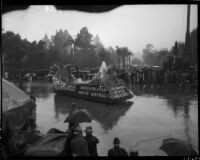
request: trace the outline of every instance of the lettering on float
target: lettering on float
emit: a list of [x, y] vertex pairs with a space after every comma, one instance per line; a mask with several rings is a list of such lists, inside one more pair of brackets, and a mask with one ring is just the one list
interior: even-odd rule
[[89, 92], [87, 91], [80, 91], [82, 90], [78, 91], [78, 94], [83, 95], [89, 95]]
[[113, 92], [113, 95], [111, 95], [115, 98], [119, 98], [124, 97], [129, 95], [129, 93], [125, 91], [125, 87], [123, 86], [114, 86], [116, 87], [111, 87], [111, 92]]
[[107, 96], [105, 93], [93, 92], [92, 91], [91, 96], [96, 97], [106, 98]]
[[81, 85], [78, 90], [78, 93], [82, 95], [89, 95], [93, 97], [106, 98], [108, 96], [107, 91], [104, 87], [89, 86]]
[[102, 92], [106, 93], [107, 90], [103, 87], [87, 86], [82, 85], [81, 87], [80, 85], [80, 90], [90, 91], [101, 92]]

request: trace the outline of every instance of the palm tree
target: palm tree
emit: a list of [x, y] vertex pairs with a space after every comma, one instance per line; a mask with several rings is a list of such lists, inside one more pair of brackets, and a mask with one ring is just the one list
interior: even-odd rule
[[118, 56], [118, 62], [120, 67], [121, 62], [122, 60], [123, 68], [124, 69], [127, 67], [125, 66], [130, 66], [130, 56], [131, 56], [134, 54], [130, 51], [129, 51], [127, 47], [121, 47], [121, 48], [117, 46], [116, 47], [116, 52]]
[[118, 59], [118, 68], [120, 68], [120, 64], [121, 54], [120, 49], [117, 45], [116, 48], [116, 52]]
[[127, 58], [128, 63], [126, 64], [128, 64], [128, 68], [130, 68], [130, 57], [134, 55], [133, 54], [131, 51], [128, 51], [127, 56], [128, 60]]

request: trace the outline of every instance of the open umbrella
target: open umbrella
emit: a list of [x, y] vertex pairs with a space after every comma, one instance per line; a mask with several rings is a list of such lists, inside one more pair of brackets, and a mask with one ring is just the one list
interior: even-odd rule
[[30, 117], [32, 109], [33, 103], [28, 95], [24, 92], [18, 88], [12, 83], [4, 79], [2, 79], [2, 106], [3, 116], [3, 120], [9, 121], [9, 125], [13, 128], [19, 127], [19, 128], [23, 126], [28, 118]]
[[80, 110], [75, 110], [72, 114], [68, 116], [64, 122], [64, 123], [67, 122], [74, 122], [78, 123], [87, 122], [91, 122], [92, 120], [91, 116], [89, 114], [86, 110], [82, 109], [78, 109]]
[[164, 151], [169, 155], [167, 156], [195, 156], [199, 155], [197, 153], [190, 144], [182, 140], [171, 138], [166, 138], [168, 139], [164, 139], [163, 142], [162, 146], [159, 148]]
[[31, 100], [29, 96], [24, 92], [18, 88], [12, 83], [7, 81], [8, 80], [2, 79], [2, 87], [3, 89], [2, 93], [3, 91], [2, 100], [3, 104], [2, 105], [2, 111], [5, 112], [22, 106], [27, 103]]

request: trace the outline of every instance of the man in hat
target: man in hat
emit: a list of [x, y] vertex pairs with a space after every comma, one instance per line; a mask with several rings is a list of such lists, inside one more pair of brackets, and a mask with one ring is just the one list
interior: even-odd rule
[[68, 114], [72, 114], [74, 111], [79, 110], [79, 108], [77, 104], [73, 102], [72, 101], [71, 106], [70, 113]]
[[[71, 142], [72, 140], [75, 136], [74, 132], [75, 132], [76, 127], [80, 125], [76, 122], [74, 121], [72, 121], [70, 120], [68, 124], [68, 129], [66, 131], [67, 135], [68, 133], [68, 138], [65, 144], [66, 156], [72, 156]], [[78, 107], [74, 102], [70, 105], [72, 105], [69, 115], [70, 116], [72, 115], [74, 111], [78, 110]]]
[[90, 126], [88, 126], [85, 130], [86, 136], [84, 137], [87, 141], [88, 145], [88, 148], [90, 156], [98, 156], [97, 149], [97, 145], [99, 142], [98, 138], [96, 138], [96, 137], [92, 135], [93, 131], [92, 127]]
[[[75, 111], [79, 110], [79, 108], [74, 102], [70, 105], [72, 106], [70, 110], [69, 115], [70, 117]], [[69, 120], [71, 121], [69, 121], [68, 130], [71, 130], [76, 129], [74, 128], [78, 126], [77, 122], [73, 121]]]
[[71, 158], [72, 154], [71, 143], [72, 140], [75, 136], [74, 132], [75, 132], [76, 127], [80, 125], [76, 124], [78, 123], [73, 122], [69, 123], [69, 126], [67, 131], [65, 132], [69, 135], [68, 136], [67, 140], [65, 144], [66, 156], [70, 156]]
[[125, 149], [120, 147], [119, 144], [120, 146], [120, 141], [118, 137], [115, 137], [113, 142], [114, 146], [113, 148], [108, 151], [108, 156], [128, 156], [128, 154]]
[[29, 122], [28, 122], [31, 129], [34, 130], [36, 127], [36, 106], [37, 108], [36, 102], [36, 98], [32, 93], [30, 96], [32, 103], [32, 109], [31, 113], [32, 113], [30, 117], [29, 118]]
[[75, 128], [74, 135], [75, 133], [75, 137], [72, 139], [71, 144], [72, 155], [75, 156], [89, 156], [88, 147], [87, 141], [84, 138], [82, 134], [82, 130], [80, 126], [78, 126]]

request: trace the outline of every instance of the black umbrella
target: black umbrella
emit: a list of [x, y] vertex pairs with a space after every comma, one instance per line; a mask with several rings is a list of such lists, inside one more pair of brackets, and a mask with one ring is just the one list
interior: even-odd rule
[[64, 122], [64, 123], [67, 122], [77, 122], [75, 123], [89, 122], [89, 124], [92, 120], [91, 116], [89, 114], [86, 110], [82, 109], [78, 109], [80, 110], [74, 110], [76, 111], [72, 112], [72, 114], [68, 116]]
[[17, 108], [21, 108], [27, 104], [31, 101], [30, 97], [23, 91], [17, 87], [12, 83], [7, 81], [8, 80], [2, 79], [2, 109], [3, 113], [5, 113], [11, 110], [16, 110]]
[[[26, 121], [28, 120], [32, 113], [31, 111], [33, 106], [34, 106], [33, 102], [31, 100], [30, 96], [16, 86], [12, 83], [2, 78], [2, 112], [4, 117], [2, 119], [4, 119], [3, 124], [8, 122], [6, 121], [8, 121], [9, 125], [12, 129], [21, 128], [24, 126]], [[1, 115], [1, 111], [0, 110], [0, 115]]]
[[168, 154], [168, 156], [195, 156], [199, 155], [197, 153], [189, 143], [182, 140], [171, 138], [166, 138], [168, 139], [164, 139], [163, 142], [162, 146], [159, 148]]

